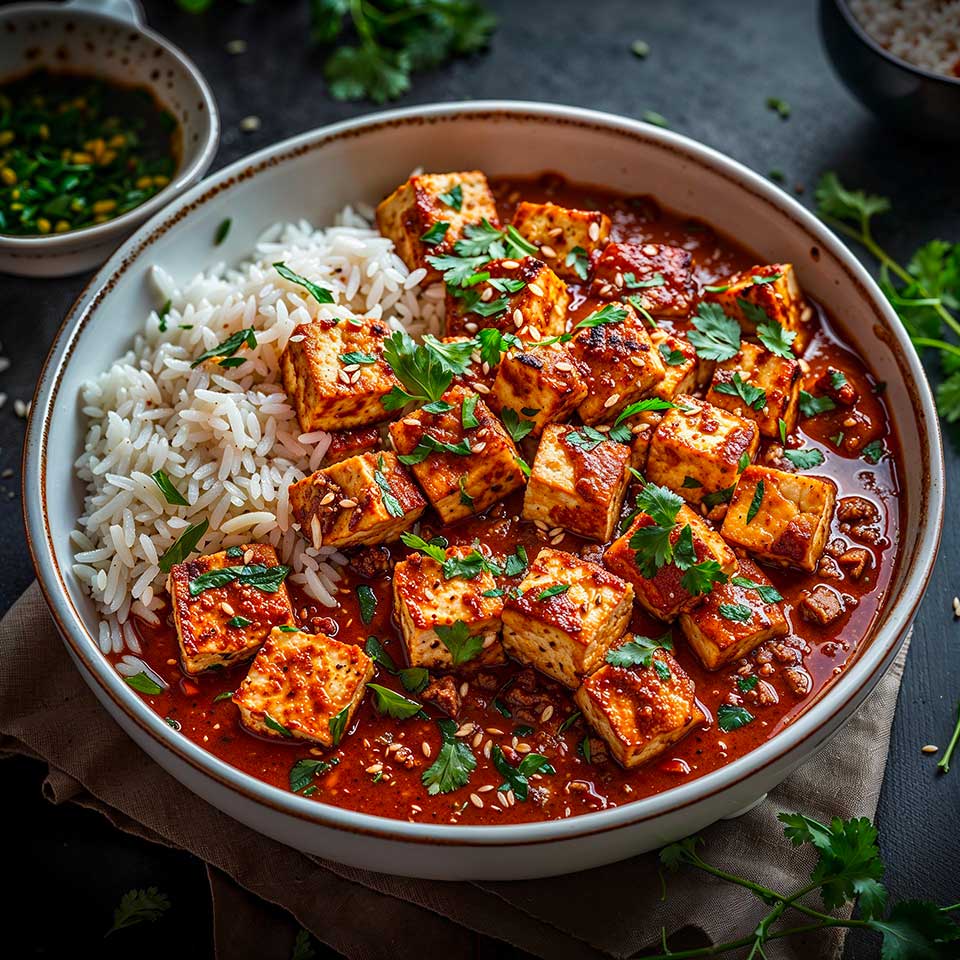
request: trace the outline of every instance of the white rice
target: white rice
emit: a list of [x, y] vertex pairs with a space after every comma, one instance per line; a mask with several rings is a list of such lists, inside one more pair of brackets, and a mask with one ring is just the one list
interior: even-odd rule
[[850, 8], [861, 25], [877, 42], [896, 56], [913, 64], [947, 76], [960, 77], [960, 0], [850, 0]]
[[[156, 624], [165, 594], [159, 559], [189, 525], [207, 520], [210, 525], [196, 549], [206, 554], [251, 541], [270, 543], [291, 569], [290, 580], [318, 602], [332, 608], [344, 557], [332, 548], [316, 549], [298, 534], [287, 501], [287, 487], [319, 467], [332, 439], [324, 430], [303, 434], [280, 381], [278, 359], [297, 325], [318, 317], [374, 316], [415, 335], [439, 329], [443, 304], [433, 296], [420, 300], [422, 271], [409, 272], [388, 241], [371, 228], [370, 211], [346, 208], [327, 229], [315, 229], [305, 222], [274, 225], [262, 234], [251, 260], [238, 267], [220, 266], [181, 285], [159, 266], [150, 271], [160, 302], [171, 301], [164, 333], [156, 310], [150, 313], [128, 352], [82, 389], [82, 411], [88, 420], [85, 448], [75, 467], [86, 488], [83, 513], [71, 538], [75, 551], [74, 573], [93, 597], [103, 616], [98, 642], [104, 653], [140, 652], [129, 618], [134, 614]], [[233, 369], [210, 362], [191, 370], [190, 361], [240, 329], [256, 330], [257, 348], [236, 353], [249, 361]], [[281, 278], [270, 264], [277, 261], [333, 292], [335, 303], [319, 307], [304, 289]], [[163, 469], [189, 505], [168, 505], [150, 475]], [[127, 655], [123, 673], [139, 662]]]

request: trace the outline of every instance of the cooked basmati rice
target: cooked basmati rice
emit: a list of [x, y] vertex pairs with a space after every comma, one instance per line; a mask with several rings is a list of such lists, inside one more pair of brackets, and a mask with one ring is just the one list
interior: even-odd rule
[[[346, 208], [327, 229], [315, 229], [308, 223], [274, 225], [261, 235], [252, 259], [239, 267], [219, 266], [181, 285], [158, 265], [150, 272], [160, 301], [171, 301], [164, 331], [157, 311], [151, 312], [129, 351], [82, 389], [82, 411], [89, 421], [84, 450], [75, 467], [86, 488], [83, 513], [71, 538], [75, 551], [73, 571], [97, 603], [103, 616], [98, 640], [103, 653], [141, 652], [129, 620], [132, 614], [156, 624], [163, 603], [165, 577], [158, 560], [190, 525], [207, 519], [210, 526], [196, 548], [206, 554], [251, 541], [270, 543], [291, 570], [289, 579], [322, 605], [333, 607], [344, 556], [331, 548], [316, 549], [299, 535], [288, 508], [287, 487], [319, 467], [332, 441], [324, 430], [303, 434], [280, 381], [278, 359], [296, 326], [320, 316], [369, 315], [416, 335], [439, 328], [443, 305], [434, 292], [421, 298], [422, 269], [409, 273], [389, 242], [371, 227], [371, 211]], [[239, 330], [253, 327], [258, 346], [237, 353], [249, 361], [233, 369], [207, 362], [191, 370], [191, 361]], [[304, 289], [279, 277], [272, 264], [277, 261], [333, 292], [335, 304], [318, 306]], [[150, 476], [163, 469], [190, 505], [169, 505]], [[123, 673], [141, 661], [127, 655]]]
[[960, 77], [960, 0], [850, 0], [850, 8], [859, 23], [877, 42], [894, 55], [913, 64], [950, 77]]

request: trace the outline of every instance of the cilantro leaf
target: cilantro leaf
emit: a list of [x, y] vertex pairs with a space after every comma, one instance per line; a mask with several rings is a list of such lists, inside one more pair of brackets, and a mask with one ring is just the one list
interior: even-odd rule
[[771, 353], [787, 359], [794, 359], [792, 345], [797, 335], [796, 331], [788, 331], [773, 319], [767, 322], [762, 322], [757, 325], [756, 333], [759, 340]]
[[452, 792], [466, 785], [477, 762], [472, 750], [462, 739], [455, 737], [459, 725], [454, 721], [445, 718], [437, 721], [442, 739], [442, 744], [436, 760], [422, 775], [421, 780], [430, 795]]
[[361, 46], [340, 46], [326, 61], [324, 73], [331, 96], [341, 101], [356, 101], [368, 98], [379, 104], [398, 97], [410, 88], [410, 68], [409, 57], [405, 51], [392, 51], [376, 44], [365, 43]]
[[574, 247], [566, 256], [564, 261], [564, 265], [571, 268], [582, 281], [586, 280], [588, 276], [589, 261], [587, 251], [579, 245]]
[[369, 636], [366, 641], [364, 647], [364, 651], [377, 665], [381, 667], [389, 673], [396, 674], [397, 670], [395, 662], [389, 653], [387, 652], [382, 643], [376, 636]]
[[497, 366], [500, 362], [502, 354], [512, 347], [522, 349], [523, 345], [519, 338], [515, 335], [510, 333], [503, 333], [494, 327], [480, 329], [477, 333], [476, 340], [479, 346], [481, 361], [488, 364], [491, 369]]
[[935, 904], [928, 901], [912, 900], [903, 901], [894, 905], [886, 919], [879, 919], [878, 915], [883, 905], [882, 886], [874, 881], [862, 881], [863, 889], [860, 894], [861, 912], [864, 912], [864, 900], [868, 898], [869, 926], [882, 934], [881, 960], [946, 960], [957, 953], [949, 945], [960, 941], [960, 926]]
[[316, 778], [328, 772], [340, 761], [336, 758], [330, 761], [315, 759], [306, 759], [298, 760], [291, 768], [289, 775], [289, 785], [291, 792], [302, 793], [310, 786]]
[[782, 595], [771, 585], [760, 584], [747, 577], [739, 576], [735, 576], [730, 579], [730, 584], [746, 589], [758, 591], [757, 592], [764, 603], [772, 603], [777, 602], [783, 599]]
[[281, 277], [306, 289], [318, 304], [327, 304], [334, 303], [334, 299], [330, 290], [319, 286], [291, 270], [282, 262], [273, 262], [273, 266]]
[[443, 203], [459, 212], [461, 209], [463, 200], [462, 185], [458, 182], [447, 192], [439, 194], [439, 198]]
[[160, 892], [157, 887], [151, 886], [146, 889], [130, 890], [123, 895], [113, 915], [113, 924], [107, 932], [106, 936], [125, 928], [146, 922], [154, 922], [161, 918], [171, 906], [169, 899], [166, 894]]
[[435, 246], [443, 242], [449, 230], [450, 226], [449, 222], [443, 221], [437, 221], [431, 225], [432, 226], [419, 237], [420, 241], [427, 246]]
[[246, 328], [236, 332], [214, 347], [204, 352], [191, 362], [191, 368], [195, 368], [206, 360], [221, 357], [226, 359], [220, 361], [221, 366], [227, 366], [234, 365], [227, 362], [241, 349], [245, 346], [251, 349], [256, 348], [257, 344], [256, 334], [254, 328]]
[[450, 654], [454, 666], [458, 666], [476, 658], [483, 651], [484, 639], [483, 635], [471, 635], [466, 623], [459, 620], [452, 625], [438, 625], [433, 629]]
[[406, 532], [400, 535], [402, 543], [412, 549], [416, 550], [425, 554], [437, 562], [442, 564], [446, 559], [446, 549], [434, 542], [429, 542], [417, 535], [409, 532]]
[[692, 596], [704, 595], [710, 593], [715, 585], [726, 583], [728, 578], [716, 560], [706, 559], [689, 567], [683, 574], [680, 585]]
[[824, 455], [819, 449], [805, 449], [803, 450], [784, 450], [783, 455], [793, 466], [799, 470], [803, 470], [818, 466], [824, 462]]
[[386, 715], [396, 719], [407, 719], [414, 716], [420, 712], [422, 708], [421, 704], [405, 697], [393, 690], [371, 682], [367, 684], [367, 688], [373, 691], [374, 696], [373, 705], [377, 713]]
[[801, 415], [806, 418], [816, 416], [823, 413], [833, 411], [836, 407], [835, 402], [828, 395], [816, 396], [802, 389], [799, 395], [799, 406]]
[[519, 442], [531, 432], [535, 425], [534, 421], [528, 420], [522, 417], [510, 407], [506, 407], [501, 410], [501, 420], [505, 429], [515, 442]]
[[176, 488], [165, 471], [159, 469], [151, 474], [151, 478], [160, 490], [168, 504], [187, 506], [188, 502]]
[[570, 431], [563, 437], [563, 442], [573, 448], [585, 452], [591, 452], [608, 440], [608, 436], [592, 427], [586, 425]]
[[517, 800], [524, 803], [528, 798], [529, 792], [529, 777], [535, 774], [555, 774], [556, 770], [545, 756], [533, 752], [525, 754], [516, 767], [509, 763], [499, 745], [494, 745], [491, 757], [496, 768], [505, 778], [505, 782], [498, 788], [498, 792], [506, 792], [512, 790]]
[[410, 667], [398, 670], [398, 676], [403, 686], [408, 692], [415, 693], [419, 693], [427, 687], [430, 681], [429, 671], [425, 668], [421, 667]]
[[694, 329], [688, 332], [687, 338], [701, 359], [719, 361], [729, 360], [740, 352], [741, 330], [737, 321], [725, 313], [719, 304], [708, 302], [700, 302], [697, 313], [692, 319]]
[[749, 622], [752, 617], [752, 611], [750, 607], [744, 604], [720, 604], [718, 610], [721, 616], [725, 619], [732, 622], [745, 623]]
[[170, 546], [158, 560], [158, 567], [163, 572], [168, 573], [174, 564], [181, 563], [195, 550], [200, 540], [208, 529], [209, 521], [205, 519], [187, 527], [177, 540]]
[[683, 366], [687, 361], [685, 354], [681, 351], [671, 347], [665, 342], [659, 345], [658, 350], [665, 364], [669, 366]]
[[681, 497], [666, 487], [647, 483], [637, 496], [637, 507], [650, 516], [656, 524], [663, 526], [674, 524], [677, 516], [683, 504]]
[[390, 516], [396, 518], [402, 518], [404, 515], [404, 511], [400, 503], [396, 497], [388, 481], [383, 472], [384, 466], [384, 458], [380, 455], [378, 468], [374, 471], [374, 479], [376, 484], [380, 491], [382, 502], [385, 509]]
[[728, 381], [715, 383], [713, 388], [715, 392], [740, 398], [747, 406], [757, 411], [762, 410], [767, 403], [766, 391], [744, 381], [739, 372], [734, 372], [732, 380]]
[[862, 191], [853, 191], [845, 189], [834, 172], [827, 172], [821, 178], [816, 188], [815, 193], [819, 215], [854, 224], [858, 226], [876, 215], [890, 210], [890, 201], [885, 197], [867, 194]]
[[723, 703], [717, 709], [717, 722], [720, 729], [724, 732], [731, 732], [752, 722], [755, 718], [749, 711], [742, 707]]
[[657, 638], [653, 638], [637, 635], [633, 635], [632, 639], [616, 647], [609, 649], [605, 657], [606, 662], [616, 667], [629, 668], [636, 667], [647, 668], [651, 666], [655, 652], [659, 649], [672, 650], [672, 632], [669, 630]]

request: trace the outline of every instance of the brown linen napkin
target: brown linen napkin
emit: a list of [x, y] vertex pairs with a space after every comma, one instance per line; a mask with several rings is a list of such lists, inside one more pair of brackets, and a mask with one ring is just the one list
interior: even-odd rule
[[[73, 801], [101, 811], [116, 827], [159, 843], [187, 849], [208, 864], [215, 904], [215, 926], [221, 958], [283, 957], [277, 943], [284, 939], [288, 950], [294, 930], [278, 935], [283, 923], [277, 912], [255, 904], [247, 893], [283, 908], [319, 939], [352, 960], [420, 960], [426, 952], [457, 958], [474, 955], [473, 931], [508, 942], [536, 956], [558, 960], [594, 960], [630, 957], [658, 940], [660, 928], [691, 931], [713, 943], [743, 935], [764, 912], [764, 906], [741, 890], [689, 870], [669, 878], [667, 900], [661, 903], [655, 854], [590, 871], [538, 881], [483, 883], [417, 881], [363, 871], [314, 858], [260, 836], [197, 798], [150, 760], [104, 712], [73, 666], [34, 584], [0, 623], [0, 753], [21, 753], [46, 760], [50, 768], [43, 790], [54, 803]], [[747, 815], [717, 824], [703, 832], [705, 858], [775, 889], [788, 889], [804, 876], [805, 864], [783, 839], [776, 812], [795, 809], [822, 820], [835, 816], [874, 815], [889, 743], [890, 730], [906, 649], [865, 705], [837, 737]], [[843, 931], [825, 930], [807, 942], [776, 942], [767, 949], [769, 958], [835, 958], [841, 954]]]

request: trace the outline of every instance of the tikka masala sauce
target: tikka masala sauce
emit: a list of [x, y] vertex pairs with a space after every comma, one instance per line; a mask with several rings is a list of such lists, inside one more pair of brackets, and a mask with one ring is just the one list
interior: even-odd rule
[[[426, 704], [430, 719], [395, 720], [375, 713], [368, 695], [338, 749], [323, 751], [301, 741], [266, 740], [245, 731], [230, 697], [214, 698], [237, 687], [247, 671], [247, 663], [194, 678], [180, 672], [175, 632], [168, 621], [155, 627], [136, 621], [146, 660], [170, 685], [163, 693], [144, 699], [182, 735], [244, 772], [286, 790], [292, 766], [301, 758], [334, 761], [329, 771], [315, 778], [314, 800], [377, 815], [421, 822], [470, 824], [527, 822], [568, 817], [621, 805], [678, 786], [743, 756], [791, 724], [863, 648], [894, 573], [900, 515], [899, 451], [880, 385], [821, 307], [813, 320], [816, 330], [805, 353], [804, 389], [808, 389], [831, 367], [841, 370], [859, 395], [854, 426], [842, 425], [852, 411], [847, 407], [799, 421], [797, 433], [825, 453], [826, 461], [809, 472], [831, 477], [839, 488], [831, 539], [834, 557], [848, 547], [868, 549], [871, 563], [856, 581], [834, 561], [814, 575], [768, 567], [763, 568], [783, 597], [791, 633], [760, 645], [750, 656], [713, 672], [706, 671], [688, 648], [678, 627], [673, 630], [675, 657], [693, 680], [707, 722], [645, 766], [629, 771], [621, 769], [579, 718], [565, 724], [575, 712], [571, 691], [517, 663], [461, 671], [457, 678], [463, 697], [458, 723], [477, 725], [465, 738], [478, 760], [467, 787], [430, 797], [420, 778], [441, 749], [437, 710]], [[572, 208], [604, 210], [613, 220], [611, 239], [682, 246], [692, 253], [698, 282], [705, 285], [762, 261], [703, 223], [666, 212], [648, 197], [625, 197], [597, 188], [572, 185], [551, 174], [534, 180], [492, 179], [503, 222], [508, 222], [518, 200], [551, 201]], [[389, 575], [365, 580], [348, 566], [341, 580], [338, 609], [325, 608], [291, 588], [298, 623], [362, 647], [370, 635], [378, 638], [399, 667], [405, 666], [402, 644], [392, 617]], [[521, 520], [522, 490], [478, 517], [444, 528], [428, 512], [420, 533], [426, 538], [441, 534], [452, 544], [480, 542], [501, 560], [523, 544], [532, 560], [547, 538], [532, 524]], [[530, 750], [545, 755], [557, 772], [533, 777], [527, 802], [500, 802], [497, 788], [504, 780], [489, 758], [492, 745], [499, 745], [513, 762]], [[842, 597], [845, 613], [823, 627], [802, 618], [798, 606], [801, 596], [818, 583], [826, 583]], [[751, 723], [725, 734], [715, 723], [717, 707], [725, 702], [744, 706], [756, 717]], [[871, 522], [845, 523], [839, 509], [846, 497], [866, 499], [876, 510]], [[567, 534], [554, 547], [598, 560], [603, 547]], [[355, 588], [366, 583], [379, 601], [371, 623], [362, 622]], [[646, 636], [660, 636], [666, 628], [636, 607], [630, 630]], [[579, 285], [572, 285], [572, 321], [597, 308]], [[875, 465], [859, 454], [864, 443], [881, 440], [885, 453]], [[388, 671], [378, 668], [376, 682], [413, 698]], [[754, 674], [759, 682], [745, 693], [736, 680]], [[398, 543], [389, 549], [398, 560], [409, 551]], [[522, 577], [500, 579], [501, 586], [514, 586]], [[758, 463], [772, 441], [763, 437]], [[636, 490], [630, 491], [623, 510], [628, 511]]]

